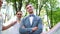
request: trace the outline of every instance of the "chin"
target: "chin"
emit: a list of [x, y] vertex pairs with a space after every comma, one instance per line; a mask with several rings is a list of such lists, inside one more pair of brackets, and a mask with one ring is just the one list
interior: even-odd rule
[[32, 13], [34, 12], [30, 12], [28, 13]]
[[34, 11], [30, 11], [28, 12], [32, 12]]

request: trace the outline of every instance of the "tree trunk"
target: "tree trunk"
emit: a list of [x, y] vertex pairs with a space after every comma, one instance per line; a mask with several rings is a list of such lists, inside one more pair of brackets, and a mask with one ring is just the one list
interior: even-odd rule
[[52, 7], [51, 9], [51, 22], [50, 20], [51, 24], [51, 29], [53, 27], [52, 16]]
[[39, 8], [39, 15], [40, 17], [40, 12], [43, 6], [42, 4]]
[[52, 5], [50, 0], [51, 11], [51, 19], [50, 24], [51, 22], [51, 29], [53, 27], [52, 16]]
[[36, 2], [36, 15], [38, 15], [38, 0]]
[[22, 0], [19, 0], [18, 5], [18, 11], [20, 11], [22, 7]]
[[14, 12], [14, 16], [17, 10], [17, 7], [16, 0], [15, 1], [13, 4], [13, 8], [15, 11]]

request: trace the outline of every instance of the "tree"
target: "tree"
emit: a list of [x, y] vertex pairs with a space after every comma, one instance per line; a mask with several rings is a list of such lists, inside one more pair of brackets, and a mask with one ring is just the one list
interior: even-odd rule
[[46, 4], [45, 9], [46, 7], [47, 14], [50, 19], [51, 27], [49, 28], [51, 28], [56, 24], [57, 24], [56, 20], [54, 18], [53, 13], [54, 15], [56, 10], [55, 10], [57, 7], [57, 2], [58, 4], [57, 0], [48, 0], [48, 2], [46, 2], [45, 6]]
[[13, 4], [14, 9], [17, 11], [21, 10], [22, 6], [22, 0], [6, 0], [8, 4], [9, 3], [12, 2]]

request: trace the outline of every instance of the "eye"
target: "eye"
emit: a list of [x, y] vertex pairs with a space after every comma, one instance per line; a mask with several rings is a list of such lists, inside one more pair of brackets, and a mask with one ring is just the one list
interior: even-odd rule
[[29, 7], [26, 8], [29, 9]]
[[32, 7], [31, 5], [30, 8]]
[[21, 14], [16, 14], [19, 15], [23, 15]]

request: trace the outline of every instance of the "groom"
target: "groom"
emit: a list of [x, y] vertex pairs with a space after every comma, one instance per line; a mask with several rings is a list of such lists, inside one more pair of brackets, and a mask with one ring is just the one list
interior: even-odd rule
[[22, 19], [21, 26], [19, 30], [20, 33], [23, 34], [41, 34], [42, 32], [43, 27], [41, 18], [35, 15], [34, 16], [33, 7], [31, 4], [27, 4], [26, 7], [26, 9], [29, 14], [28, 16]]

